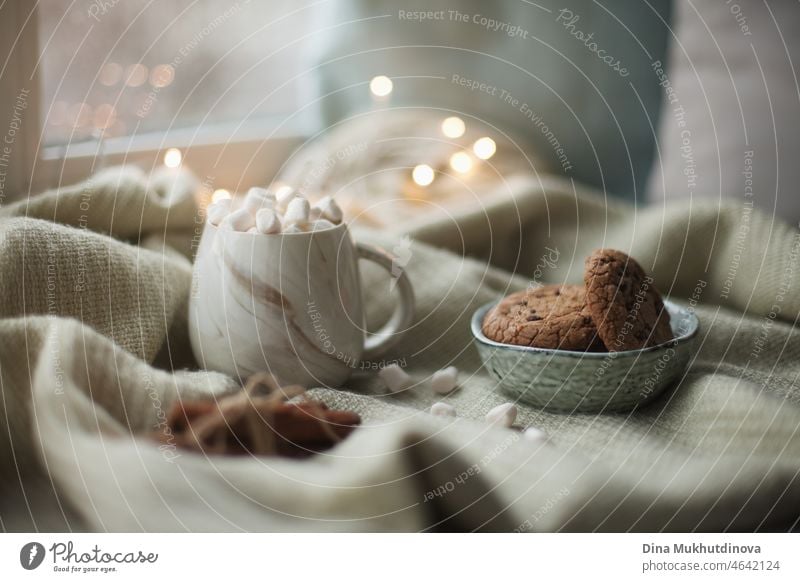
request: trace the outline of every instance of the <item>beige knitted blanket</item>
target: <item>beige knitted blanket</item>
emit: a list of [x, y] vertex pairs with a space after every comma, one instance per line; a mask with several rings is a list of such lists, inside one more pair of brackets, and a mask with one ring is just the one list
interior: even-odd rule
[[[185, 327], [192, 251], [203, 223], [195, 199], [198, 184], [185, 173], [162, 173], [149, 178], [134, 169], [110, 169], [82, 184], [43, 194], [0, 210], [0, 468], [0, 524], [4, 530], [216, 531], [553, 530], [779, 530], [795, 527], [800, 513], [800, 334], [795, 328], [800, 310], [800, 232], [745, 207], [681, 206], [638, 210], [605, 202], [601, 196], [568, 181], [517, 177], [508, 196], [496, 197], [479, 211], [465, 211], [446, 222], [399, 225], [396, 233], [355, 233], [393, 249], [402, 231], [412, 231], [407, 268], [418, 297], [417, 325], [389, 357], [402, 359], [417, 382], [450, 362], [460, 367], [462, 388], [449, 398], [462, 419], [449, 425], [423, 412], [436, 400], [427, 388], [388, 396], [372, 372], [358, 372], [343, 391], [314, 390], [331, 405], [358, 410], [367, 422], [332, 452], [304, 461], [268, 458], [209, 458], [159, 447], [139, 436], [163, 422], [163, 414], [178, 395], [210, 394], [235, 389], [230, 378], [194, 370]], [[479, 419], [504, 398], [480, 364], [467, 327], [472, 310], [529, 281], [579, 281], [584, 255], [600, 245], [630, 251], [674, 300], [697, 303], [702, 326], [698, 351], [682, 384], [636, 414], [556, 415], [521, 406], [519, 426], [537, 425], [550, 435], [544, 444], [521, 439], [516, 431], [488, 427]], [[370, 322], [387, 317], [392, 305], [387, 279], [364, 269]], [[542, 261], [555, 248], [559, 260]]]

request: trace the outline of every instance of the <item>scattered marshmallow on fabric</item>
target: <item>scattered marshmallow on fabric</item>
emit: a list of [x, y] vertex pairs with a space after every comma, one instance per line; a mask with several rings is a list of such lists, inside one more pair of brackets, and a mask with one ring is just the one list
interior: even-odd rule
[[325, 196], [315, 205], [320, 211], [322, 217], [335, 224], [341, 223], [343, 219], [343, 213], [341, 209], [331, 196]]
[[235, 231], [242, 232], [247, 232], [251, 227], [255, 226], [255, 216], [250, 211], [245, 208], [241, 208], [228, 214], [221, 222], [220, 226], [230, 228]]
[[219, 225], [229, 213], [231, 204], [231, 199], [223, 199], [208, 206], [206, 212], [208, 221], [215, 226]]
[[394, 393], [404, 390], [410, 387], [412, 383], [411, 379], [407, 373], [397, 364], [391, 364], [382, 368], [381, 368], [378, 374], [381, 379], [386, 385], [389, 390]]
[[435, 393], [444, 395], [453, 391], [457, 386], [457, 377], [458, 371], [455, 366], [450, 366], [434, 373], [431, 380], [431, 388]]
[[511, 403], [505, 403], [495, 407], [486, 414], [486, 421], [494, 425], [507, 427], [511, 427], [516, 419], [517, 413], [517, 407]]
[[538, 428], [532, 426], [525, 429], [523, 436], [526, 440], [535, 441], [545, 441], [547, 438], [547, 434], [542, 430]]
[[456, 409], [452, 405], [442, 402], [438, 402], [433, 404], [430, 410], [430, 414], [437, 416], [452, 417], [456, 417]]
[[256, 215], [256, 228], [258, 233], [265, 234], [276, 234], [281, 232], [282, 228], [280, 219], [275, 211], [269, 208], [261, 208]]

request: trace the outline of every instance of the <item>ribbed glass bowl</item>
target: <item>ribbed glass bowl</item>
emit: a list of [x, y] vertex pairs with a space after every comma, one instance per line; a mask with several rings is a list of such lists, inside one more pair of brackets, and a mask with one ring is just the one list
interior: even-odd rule
[[642, 349], [617, 352], [586, 352], [528, 347], [498, 343], [485, 337], [481, 329], [484, 316], [497, 302], [482, 306], [474, 313], [471, 324], [474, 340], [484, 365], [496, 379], [502, 391], [515, 400], [553, 412], [566, 413], [591, 413], [628, 411], [653, 399], [682, 376], [688, 364], [699, 329], [698, 319], [692, 311], [665, 300], [664, 304], [670, 315], [674, 339], [662, 344]]

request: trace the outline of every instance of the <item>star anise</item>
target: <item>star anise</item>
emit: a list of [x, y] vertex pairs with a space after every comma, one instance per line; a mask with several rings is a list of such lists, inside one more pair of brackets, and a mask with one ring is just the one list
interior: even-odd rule
[[[322, 402], [306, 398], [302, 387], [295, 385], [281, 387], [272, 375], [260, 374], [251, 377], [241, 391], [223, 398], [189, 401], [178, 400], [169, 411], [165, 428], [151, 435], [160, 442], [208, 454], [241, 455], [245, 454], [305, 457], [330, 448], [350, 434], [361, 421], [359, 415], [351, 411], [331, 410]], [[299, 396], [301, 400], [291, 400]]]

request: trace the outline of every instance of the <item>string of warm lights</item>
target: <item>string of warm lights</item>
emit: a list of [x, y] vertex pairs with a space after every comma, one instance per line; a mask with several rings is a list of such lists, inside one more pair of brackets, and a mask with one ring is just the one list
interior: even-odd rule
[[[497, 147], [495, 141], [489, 136], [478, 138], [472, 145], [471, 152], [465, 150], [457, 151], [450, 156], [448, 164], [451, 169], [460, 174], [467, 174], [473, 169], [476, 159], [485, 161], [489, 159], [496, 153]], [[451, 139], [458, 139], [466, 135], [466, 124], [460, 117], [452, 116], [443, 120], [440, 128], [443, 135]], [[437, 171], [427, 164], [422, 164], [415, 167], [412, 171], [412, 180], [418, 185], [424, 187], [429, 186], [435, 179]]]
[[[477, 160], [486, 161], [493, 157], [497, 150], [496, 142], [490, 137], [484, 136], [476, 140], [472, 145], [471, 149], [463, 149], [455, 152], [448, 158], [447, 165], [455, 172], [466, 175], [474, 168]], [[411, 178], [416, 185], [423, 187], [430, 186], [436, 179], [437, 173], [441, 172], [445, 167], [444, 163], [433, 165], [426, 163], [422, 163], [415, 166], [411, 172]], [[456, 140], [464, 137], [467, 130], [466, 122], [458, 116], [450, 116], [441, 121], [440, 131], [447, 138]], [[384, 101], [388, 100], [393, 90], [393, 82], [388, 76], [380, 75], [371, 79], [369, 83], [369, 89], [376, 101]], [[176, 148], [170, 148], [164, 153], [163, 164], [170, 168], [178, 168], [182, 162], [182, 152]], [[233, 196], [227, 189], [216, 189], [212, 195], [212, 201], [216, 201]], [[287, 185], [279, 185], [278, 191], [291, 187]]]
[[[460, 174], [468, 174], [474, 167], [476, 158], [484, 161], [490, 159], [496, 152], [496, 142], [489, 136], [478, 138], [472, 145], [471, 151], [457, 151], [451, 155], [448, 162], [451, 169]], [[441, 133], [449, 139], [460, 139], [466, 134], [466, 122], [458, 116], [450, 116], [443, 120], [440, 127]], [[443, 164], [436, 169], [430, 165], [423, 163], [412, 168], [411, 177], [415, 184], [424, 187], [431, 185], [436, 178], [437, 171], [441, 171]], [[384, 100], [388, 99], [393, 90], [393, 82], [388, 76], [380, 75], [371, 79], [369, 86], [374, 100]]]

